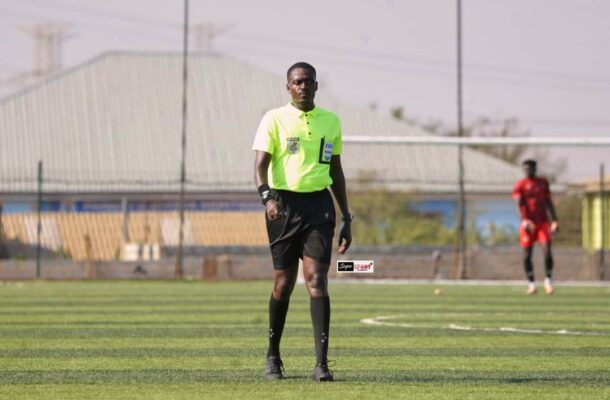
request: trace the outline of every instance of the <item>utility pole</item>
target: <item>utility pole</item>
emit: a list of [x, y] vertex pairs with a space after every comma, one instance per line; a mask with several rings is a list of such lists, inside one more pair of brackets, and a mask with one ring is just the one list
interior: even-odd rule
[[38, 160], [37, 177], [37, 219], [36, 252], [36, 278], [39, 279], [41, 278], [41, 251], [42, 229], [42, 224], [41, 215], [43, 195], [43, 160]]
[[600, 220], [600, 242], [601, 242], [599, 258], [599, 279], [604, 281], [605, 277], [605, 258], [606, 228], [606, 222], [605, 197], [605, 187], [604, 189], [605, 178], [604, 163], [600, 164], [599, 177]]
[[[466, 215], [466, 208], [464, 180], [463, 146], [459, 145], [457, 150], [458, 152], [458, 180], [459, 192], [457, 216], [458, 266], [458, 279], [465, 279], [467, 266], [466, 247], [466, 231], [465, 227]], [[462, 4], [461, 0], [457, 0], [457, 96], [457, 133], [459, 137], [463, 137], [463, 103], [462, 80]]]
[[186, 167], [187, 130], [188, 114], [188, 85], [188, 48], [189, 26], [189, 0], [184, 0], [183, 42], [183, 50], [182, 59], [183, 63], [182, 74], [182, 119], [181, 142], [180, 184], [179, 203], [179, 234], [175, 265], [175, 279], [182, 279], [184, 271], [183, 266], [183, 250], [184, 234], [185, 212]]

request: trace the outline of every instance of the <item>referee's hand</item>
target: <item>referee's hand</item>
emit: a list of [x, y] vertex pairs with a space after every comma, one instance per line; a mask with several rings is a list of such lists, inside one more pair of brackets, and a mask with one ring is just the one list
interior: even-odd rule
[[340, 230], [339, 236], [339, 240], [338, 244], [339, 246], [338, 250], [339, 254], [343, 255], [349, 248], [351, 244], [352, 240], [351, 227], [351, 222], [344, 222]]
[[266, 210], [267, 216], [270, 221], [276, 220], [282, 216], [279, 205], [277, 201], [273, 199], [271, 199], [266, 202]]

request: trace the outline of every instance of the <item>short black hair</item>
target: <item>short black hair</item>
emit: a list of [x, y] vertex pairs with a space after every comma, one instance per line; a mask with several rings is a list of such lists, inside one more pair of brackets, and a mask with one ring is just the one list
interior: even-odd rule
[[537, 162], [535, 160], [531, 159], [526, 159], [528, 160], [523, 161], [522, 165], [527, 165], [535, 168], [537, 166]]
[[294, 69], [300, 68], [307, 69], [313, 72], [314, 76], [318, 75], [317, 74], [315, 68], [310, 64], [306, 62], [297, 62], [288, 68], [287, 73], [287, 80], [289, 80], [290, 74]]

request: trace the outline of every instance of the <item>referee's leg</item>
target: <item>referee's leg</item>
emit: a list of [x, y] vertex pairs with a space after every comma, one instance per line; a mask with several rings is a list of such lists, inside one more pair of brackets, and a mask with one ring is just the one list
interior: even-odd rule
[[318, 374], [318, 379], [314, 370], [314, 379], [320, 380], [332, 380], [332, 375], [328, 372], [327, 359], [329, 339], [330, 311], [330, 302], [328, 292], [328, 275], [329, 265], [320, 262], [304, 255], [303, 260], [303, 269], [306, 286], [310, 296], [310, 309], [314, 336], [316, 355], [316, 370], [322, 368], [323, 373]]
[[289, 302], [291, 294], [294, 288], [298, 273], [298, 264], [284, 269], [274, 269], [274, 282], [273, 289], [269, 304], [269, 345], [267, 357], [280, 357], [280, 343], [288, 310]]

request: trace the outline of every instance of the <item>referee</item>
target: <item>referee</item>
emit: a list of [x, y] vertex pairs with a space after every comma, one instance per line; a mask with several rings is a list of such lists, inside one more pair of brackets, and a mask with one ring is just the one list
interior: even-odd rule
[[292, 99], [288, 105], [268, 111], [264, 116], [257, 131], [253, 146], [255, 153], [255, 182], [263, 203], [266, 207], [266, 222], [274, 271], [274, 285], [269, 304], [269, 345], [266, 362], [265, 375], [268, 380], [281, 379], [283, 368], [279, 346], [288, 309], [290, 296], [297, 278], [299, 257], [303, 260], [303, 273], [310, 300], [310, 307], [316, 355], [316, 364], [311, 377], [317, 381], [333, 381], [333, 375], [329, 369], [327, 356], [329, 339], [330, 305], [327, 282], [335, 223], [335, 208], [328, 187], [332, 190], [343, 216], [338, 243], [338, 254], [344, 254], [350, 246], [352, 216], [349, 212], [344, 177], [340, 157], [342, 146], [340, 119], [333, 113], [315, 106], [314, 99], [318, 86], [315, 67], [307, 63], [299, 62], [288, 68], [286, 88]]

